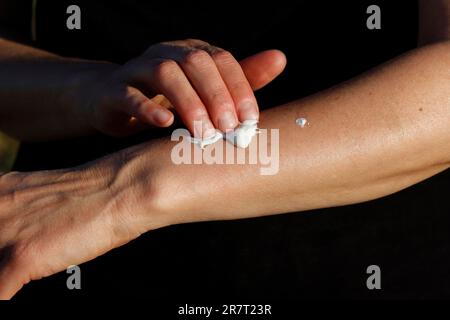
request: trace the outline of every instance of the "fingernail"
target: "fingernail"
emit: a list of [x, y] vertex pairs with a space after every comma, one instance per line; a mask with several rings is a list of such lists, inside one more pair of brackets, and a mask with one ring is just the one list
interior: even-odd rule
[[209, 138], [215, 135], [216, 134], [216, 130], [213, 128], [210, 128], [206, 129], [204, 134], [203, 137], [204, 139]]
[[238, 123], [236, 118], [235, 115], [231, 112], [227, 111], [220, 115], [219, 120], [219, 129], [223, 131], [224, 132], [226, 132], [233, 129], [237, 126]]
[[156, 122], [160, 124], [164, 124], [168, 122], [171, 118], [172, 114], [168, 111], [163, 109], [155, 109], [154, 113], [153, 115]]
[[196, 120], [198, 121], [194, 121], [194, 137], [199, 138], [203, 138], [203, 139], [211, 137], [215, 135], [216, 134], [216, 130], [213, 126], [209, 120]]
[[215, 135], [216, 134], [216, 130], [213, 125], [209, 120], [203, 120], [204, 125], [203, 126], [203, 137], [204, 139], [209, 138]]
[[243, 102], [239, 107], [238, 112], [239, 110], [240, 121], [242, 122], [246, 120], [258, 120], [259, 117], [258, 108], [253, 102]]

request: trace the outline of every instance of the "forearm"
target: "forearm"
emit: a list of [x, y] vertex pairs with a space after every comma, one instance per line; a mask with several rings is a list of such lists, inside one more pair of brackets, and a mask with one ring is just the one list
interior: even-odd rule
[[0, 38], [0, 130], [20, 139], [25, 140], [43, 140], [68, 137], [86, 134], [92, 131], [77, 104], [77, 92], [82, 78], [112, 68], [112, 64], [61, 57], [54, 54]]
[[[81, 167], [64, 170], [23, 173], [15, 172], [0, 176], [0, 254], [4, 253], [0, 275], [0, 299], [9, 298], [31, 279], [38, 279], [94, 258], [137, 237], [144, 232], [171, 224], [220, 219], [235, 219], [342, 205], [365, 201], [393, 193], [450, 167], [450, 102], [449, 73], [450, 67], [449, 44], [443, 43], [414, 51], [342, 85], [305, 99], [263, 112], [260, 125], [264, 129], [279, 129], [279, 172], [274, 175], [261, 175], [260, 166], [252, 164], [238, 165], [174, 164], [171, 159], [171, 152], [176, 144], [168, 139], [156, 140], [124, 150]], [[301, 129], [295, 122], [298, 117], [305, 117], [310, 124]]]
[[[344, 84], [308, 98], [262, 112], [260, 126], [267, 129], [279, 129], [280, 139], [280, 149], [279, 172], [275, 175], [261, 175], [259, 165], [174, 165], [169, 158], [174, 142], [160, 141], [150, 147], [153, 154], [165, 155], [159, 160], [161, 193], [159, 206], [171, 208], [176, 215], [175, 222], [240, 218], [342, 205], [366, 201], [393, 193], [427, 178], [447, 168], [450, 163], [450, 102], [449, 73], [450, 67], [449, 44], [445, 43], [416, 50]], [[294, 121], [301, 116], [307, 118], [309, 125], [302, 129]], [[148, 158], [147, 151], [130, 149], [144, 159], [141, 163], [152, 160]], [[144, 165], [138, 175], [142, 176], [146, 170]]]

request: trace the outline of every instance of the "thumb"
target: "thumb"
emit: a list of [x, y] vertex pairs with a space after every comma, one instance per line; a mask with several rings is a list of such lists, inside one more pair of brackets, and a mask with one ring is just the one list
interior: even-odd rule
[[285, 67], [287, 62], [284, 53], [278, 50], [266, 50], [246, 58], [240, 61], [240, 64], [253, 90], [257, 90], [262, 88], [273, 80], [283, 71]]
[[0, 300], [9, 300], [22, 288], [23, 284], [21, 280], [20, 271], [19, 265], [11, 260], [6, 256], [0, 263]]

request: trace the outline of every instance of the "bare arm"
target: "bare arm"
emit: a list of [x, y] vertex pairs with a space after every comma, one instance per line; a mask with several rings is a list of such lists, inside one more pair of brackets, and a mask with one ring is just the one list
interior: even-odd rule
[[[127, 135], [150, 127], [168, 127], [174, 122], [174, 115], [168, 106], [172, 106], [194, 136], [214, 135], [216, 127], [223, 131], [235, 128], [239, 122], [260, 117], [253, 89], [257, 89], [268, 83], [284, 69], [285, 56], [277, 50], [268, 50], [247, 58], [239, 64], [229, 52], [199, 40], [190, 40], [168, 42], [152, 45], [145, 53], [120, 66], [109, 62], [93, 61], [64, 57], [1, 38], [0, 34], [0, 130], [22, 140], [35, 141], [57, 139], [90, 134], [96, 131], [115, 136]], [[202, 121], [204, 128], [195, 128], [193, 123]]]
[[[450, 166], [450, 33], [450, 0], [420, 0], [419, 45], [424, 47], [410, 52], [355, 79], [319, 94], [264, 112], [261, 119], [262, 127], [280, 129], [280, 172], [274, 176], [260, 176], [257, 168], [237, 166], [203, 166], [200, 173], [197, 165], [183, 171], [189, 172], [187, 180], [195, 185], [192, 194], [183, 193], [183, 200], [177, 208], [180, 222], [216, 219], [229, 219], [304, 210], [355, 203], [381, 197], [405, 188], [446, 169]], [[301, 130], [294, 122], [299, 117], [306, 117], [311, 125]], [[222, 206], [228, 199], [233, 199], [232, 205]], [[172, 168], [171, 172], [177, 172], [177, 168]]]
[[[247, 217], [356, 203], [380, 197], [400, 190], [427, 178], [450, 167], [450, 43], [441, 43], [415, 50], [353, 80], [319, 94], [262, 113], [260, 127], [280, 129], [280, 155], [279, 172], [275, 175], [260, 175], [259, 165], [173, 165], [167, 158], [166, 181], [175, 181], [182, 191], [171, 194], [170, 183], [164, 192], [170, 200], [181, 198], [175, 211], [180, 213], [180, 222], [203, 220]], [[310, 124], [302, 129], [294, 121], [301, 116], [307, 118]], [[161, 146], [164, 153], [169, 154], [169, 145]]]
[[[0, 245], [2, 259], [0, 265], [0, 298], [10, 298], [28, 281], [50, 275], [66, 268], [70, 265], [85, 262], [133, 239], [146, 231], [176, 223], [220, 219], [233, 219], [347, 204], [369, 200], [395, 192], [444, 170], [450, 166], [450, 85], [450, 46], [447, 41], [413, 51], [353, 80], [319, 94], [264, 112], [261, 116], [261, 128], [280, 128], [280, 172], [273, 176], [261, 176], [257, 165], [174, 165], [169, 158], [174, 143], [164, 139], [134, 147], [82, 167], [67, 170], [26, 173], [12, 173], [0, 176]], [[295, 125], [296, 117], [306, 117], [311, 125], [303, 129]]]
[[[450, 85], [450, 43], [441, 43], [415, 50], [351, 81], [322, 93], [264, 112], [261, 116], [261, 128], [276, 128], [280, 130], [280, 169], [277, 175], [260, 176], [258, 165], [174, 165], [169, 157], [175, 143], [164, 139], [133, 147], [85, 166], [69, 170], [28, 173], [10, 173], [0, 177], [0, 246], [5, 254], [0, 273], [0, 298], [9, 298], [26, 282], [63, 270], [72, 264], [79, 264], [123, 244], [149, 230], [176, 223], [220, 219], [234, 219], [348, 204], [369, 200], [395, 192], [444, 170], [450, 166]], [[306, 117], [311, 125], [302, 129], [295, 124], [296, 117]]]
[[112, 64], [66, 58], [44, 51], [4, 39], [0, 36], [0, 130], [22, 140], [42, 140], [78, 136], [94, 132], [93, 128], [86, 120], [83, 114], [82, 105], [77, 103], [78, 99], [76, 91], [80, 82], [75, 79], [80, 75], [84, 73], [94, 76], [98, 72], [112, 68]]

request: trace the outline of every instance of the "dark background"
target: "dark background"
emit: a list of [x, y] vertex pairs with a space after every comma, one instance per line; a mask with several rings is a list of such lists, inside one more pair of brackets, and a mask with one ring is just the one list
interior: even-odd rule
[[[377, 298], [450, 298], [450, 234], [449, 202], [450, 170], [428, 180], [391, 196], [356, 205], [238, 221], [199, 223], [175, 226], [149, 232], [133, 242], [82, 265], [82, 291], [68, 291], [65, 284], [68, 274], [62, 273], [27, 285], [17, 296], [19, 300], [71, 297], [123, 297], [185, 301], [197, 299], [219, 302], [223, 299]], [[43, 1], [38, 1], [37, 30], [37, 46], [65, 55], [108, 60], [121, 63], [141, 53], [151, 44], [162, 41], [190, 38], [198, 38], [227, 49], [240, 58], [263, 49], [278, 48], [287, 53], [288, 67], [280, 78], [257, 94], [260, 106], [264, 109], [314, 93], [346, 80], [416, 46], [417, 30], [417, 1], [279, 1], [245, 7], [240, 3], [212, 3], [160, 4], [149, 1]], [[155, 136], [146, 133], [127, 139], [117, 140], [101, 136], [75, 140], [22, 145], [15, 170], [51, 169], [76, 165]], [[69, 4], [78, 4], [82, 10], [82, 31], [67, 31], [65, 10]], [[381, 7], [382, 30], [366, 29], [366, 7], [374, 3]], [[366, 286], [366, 268], [373, 263], [381, 268], [381, 290], [368, 290]]]

